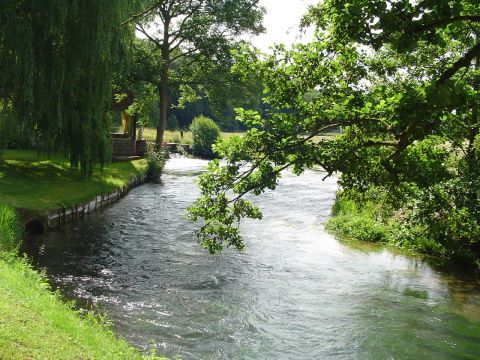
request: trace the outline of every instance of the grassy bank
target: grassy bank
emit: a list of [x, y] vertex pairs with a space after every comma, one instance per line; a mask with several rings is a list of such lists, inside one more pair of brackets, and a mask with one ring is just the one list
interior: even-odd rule
[[394, 211], [387, 203], [380, 193], [374, 193], [374, 196], [368, 192], [361, 195], [361, 199], [352, 199], [347, 192], [340, 191], [338, 194], [332, 210], [332, 216], [325, 225], [326, 229], [333, 234], [345, 241], [361, 242], [385, 246], [407, 255], [440, 257], [438, 246], [422, 237], [415, 234], [414, 229], [408, 229], [402, 219], [402, 215]]
[[379, 192], [373, 192], [374, 196], [368, 191], [358, 198], [352, 197], [352, 192], [339, 191], [332, 212], [332, 216], [325, 225], [326, 229], [341, 240], [356, 245], [367, 244], [364, 246], [386, 247], [396, 253], [425, 259], [431, 264], [441, 268], [462, 267], [479, 270], [480, 266], [479, 259], [467, 252], [452, 253], [445, 245], [428, 236], [424, 227], [411, 224], [408, 220], [407, 209], [396, 210], [389, 205]]
[[67, 160], [60, 156], [52, 156], [48, 158], [44, 155], [38, 156], [37, 151], [23, 150], [8, 150], [1, 155], [0, 162], [0, 198], [1, 202], [16, 208], [35, 210], [57, 209], [88, 201], [100, 194], [105, 194], [125, 185], [135, 175], [146, 172], [146, 160], [138, 160], [109, 164], [103, 170], [99, 168], [94, 171], [92, 177], [86, 178], [70, 168]]
[[[61, 301], [58, 294], [51, 292], [45, 277], [32, 269], [26, 260], [16, 257], [16, 247], [20, 238], [20, 232], [15, 217], [14, 210], [4, 205], [0, 205], [0, 359], [142, 359], [146, 358], [138, 351], [129, 346], [125, 341], [118, 339], [108, 327], [92, 315], [80, 317], [76, 311], [72, 309], [71, 304], [66, 304]], [[155, 359], [157, 357], [151, 356], [147, 358]]]

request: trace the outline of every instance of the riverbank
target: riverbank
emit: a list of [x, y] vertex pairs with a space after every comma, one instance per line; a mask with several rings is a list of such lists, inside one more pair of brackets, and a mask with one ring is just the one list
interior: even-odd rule
[[97, 196], [107, 194], [126, 185], [132, 177], [145, 173], [147, 165], [146, 160], [137, 160], [108, 164], [103, 169], [97, 168], [91, 177], [87, 178], [69, 167], [68, 160], [59, 155], [54, 155], [49, 158], [45, 155], [39, 155], [35, 150], [7, 150], [0, 156], [0, 198], [3, 203], [17, 209], [25, 209], [35, 211], [51, 210], [83, 203], [91, 200]]
[[[96, 169], [91, 178], [86, 178], [69, 168], [68, 161], [60, 156], [52, 156], [48, 159], [44, 156], [39, 156], [35, 151], [9, 150], [2, 154], [0, 168], [0, 239], [0, 358], [5, 359], [139, 359], [145, 358], [141, 353], [116, 336], [100, 316], [87, 313], [80, 316], [79, 312], [73, 309], [73, 303], [63, 303], [59, 294], [52, 292], [45, 276], [32, 269], [28, 260], [17, 256], [17, 250], [21, 240], [21, 229], [15, 209], [23, 211], [45, 211], [89, 201], [97, 196], [107, 194], [128, 184], [132, 178], [145, 173], [148, 163], [144, 160], [138, 160], [112, 164]], [[157, 359], [153, 355], [147, 358]]]
[[[78, 311], [73, 310], [72, 303], [62, 303], [59, 293], [52, 293], [46, 277], [31, 268], [27, 260], [16, 256], [16, 249], [20, 242], [19, 224], [16, 222], [14, 210], [4, 205], [0, 205], [0, 354], [2, 359], [146, 359], [143, 355], [124, 341], [116, 337], [113, 332], [100, 317], [89, 313], [80, 316]], [[149, 359], [158, 359], [152, 355]]]
[[356, 249], [326, 234], [322, 224], [330, 215], [337, 188], [337, 178], [323, 180], [324, 172], [307, 170], [301, 177], [285, 171], [276, 190], [255, 198], [255, 202], [263, 211], [263, 221], [250, 221], [242, 223], [242, 234], [248, 243], [244, 253], [226, 250], [221, 256], [211, 256], [196, 243], [195, 231], [199, 226], [180, 216], [199, 194], [194, 180], [205, 168], [207, 161], [185, 158], [172, 158], [162, 174], [162, 185], [151, 184], [134, 189], [117, 204], [77, 224], [70, 224], [37, 238], [28, 251], [36, 266], [48, 268], [54, 288], [61, 288], [67, 297], [78, 298], [79, 303], [91, 303], [107, 311], [117, 333], [139, 348], [156, 347], [158, 352], [172, 358], [292, 359], [359, 358], [474, 358], [479, 350], [480, 288], [477, 282], [434, 270], [423, 261], [393, 254], [385, 250]]
[[404, 216], [398, 211], [394, 211], [384, 202], [375, 200], [371, 198], [360, 201], [356, 201], [340, 190], [337, 195], [332, 211], [332, 216], [325, 224], [325, 229], [342, 241], [352, 243], [356, 246], [364, 246], [385, 247], [395, 253], [424, 260], [436, 268], [453, 270], [462, 269], [474, 273], [478, 273], [480, 269], [480, 259], [475, 254], [465, 251], [453, 252], [438, 242], [424, 235], [419, 227], [413, 227], [405, 221]]
[[[164, 134], [164, 141], [168, 143], [175, 143], [188, 144], [192, 145], [193, 143], [192, 133], [189, 131], [183, 131], [183, 138], [181, 132], [177, 130], [175, 131], [166, 130]], [[143, 139], [150, 141], [154, 141], [156, 138], [156, 134], [157, 130], [154, 128], [143, 128]], [[233, 136], [238, 136], [242, 137], [246, 132], [221, 132], [220, 137], [222, 140], [226, 140]]]

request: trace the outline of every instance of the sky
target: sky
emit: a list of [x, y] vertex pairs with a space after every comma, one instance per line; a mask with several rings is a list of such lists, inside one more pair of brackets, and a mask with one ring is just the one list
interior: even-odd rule
[[302, 36], [299, 27], [301, 18], [306, 12], [309, 5], [317, 4], [319, 0], [261, 0], [261, 4], [266, 8], [267, 12], [264, 19], [264, 25], [267, 32], [261, 35], [256, 38], [252, 39], [252, 43], [263, 51], [268, 51], [268, 48], [275, 43], [283, 43], [290, 46], [293, 42], [305, 41], [311, 36], [311, 32], [307, 32], [306, 36]]
[[[260, 4], [265, 7], [267, 12], [264, 17], [264, 25], [266, 32], [259, 36], [251, 39], [252, 44], [264, 52], [269, 52], [269, 47], [282, 43], [288, 46], [295, 42], [305, 42], [312, 37], [312, 30], [302, 34], [299, 27], [302, 16], [306, 13], [309, 5], [319, 4], [319, 0], [260, 0]], [[140, 39], [145, 37], [138, 32], [136, 34]]]

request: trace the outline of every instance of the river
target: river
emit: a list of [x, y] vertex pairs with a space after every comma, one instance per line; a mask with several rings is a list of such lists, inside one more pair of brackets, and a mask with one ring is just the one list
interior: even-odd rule
[[325, 232], [322, 225], [329, 216], [337, 187], [334, 177], [322, 182], [323, 174], [312, 170], [299, 177], [285, 172], [277, 191], [265, 193], [255, 201], [265, 213], [263, 221], [245, 221], [241, 229], [247, 245], [244, 253], [228, 250], [212, 257], [196, 243], [193, 231], [198, 227], [185, 219], [184, 213], [198, 193], [194, 180], [206, 165], [205, 161], [177, 158], [169, 161], [159, 184], [149, 184], [136, 188], [110, 208], [32, 240], [24, 247], [37, 268], [45, 268], [54, 288], [59, 288], [65, 297], [76, 299], [81, 306], [88, 305], [107, 313], [117, 333], [143, 351], [155, 347], [159, 354], [189, 359], [480, 359], [480, 285], [477, 278], [466, 279], [435, 270], [422, 261], [367, 247], [353, 247], [341, 243]]

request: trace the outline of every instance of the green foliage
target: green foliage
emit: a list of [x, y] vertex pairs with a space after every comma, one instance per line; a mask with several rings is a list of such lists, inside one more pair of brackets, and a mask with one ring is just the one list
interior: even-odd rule
[[420, 192], [419, 196], [411, 201], [408, 221], [410, 226], [416, 226], [422, 229], [421, 237], [437, 244], [442, 250], [440, 255], [453, 259], [466, 258], [472, 261], [479, 259], [480, 243], [480, 232], [479, 185], [479, 181], [466, 181], [460, 177], [449, 181], [436, 184]]
[[[18, 125], [17, 129], [26, 131], [29, 137], [33, 133], [39, 147], [51, 151], [62, 151], [69, 155], [70, 164], [76, 168], [80, 166], [85, 174], [91, 174], [95, 162], [106, 163], [110, 147], [107, 138], [109, 127], [106, 116], [112, 94], [111, 82], [112, 71], [120, 62], [123, 40], [131, 34], [128, 28], [118, 26], [129, 14], [132, 2], [124, 0], [116, 1], [77, 0], [40, 2], [17, 0], [7, 0], [0, 3], [0, 109], [1, 114], [6, 110], [1, 105], [8, 104], [8, 108]], [[0, 115], [0, 122], [4, 123], [4, 116]], [[5, 127], [0, 123], [0, 130]]]
[[133, 103], [128, 107], [127, 112], [136, 119], [137, 125], [141, 127], [147, 127], [154, 124], [158, 117], [158, 100], [159, 102], [158, 94], [154, 86], [148, 83], [140, 82], [135, 84], [133, 93], [134, 99]]
[[382, 220], [382, 215], [391, 212], [390, 207], [381, 205], [380, 198], [384, 198], [384, 194], [371, 188], [366, 193], [354, 191], [342, 192], [338, 194], [333, 209], [333, 213], [334, 217], [329, 220], [326, 225], [327, 229], [345, 238], [371, 242], [380, 242], [385, 243], [391, 240], [388, 226]]
[[[322, 166], [329, 175], [341, 171], [340, 184], [348, 194], [348, 202], [337, 205], [357, 209], [338, 216], [344, 219], [331, 222], [343, 234], [371, 241], [383, 241], [448, 258], [466, 256], [473, 260], [480, 259], [479, 232], [480, 217], [479, 170], [480, 99], [480, 45], [478, 37], [480, 5], [477, 1], [469, 0], [412, 2], [407, 0], [393, 2], [355, 0], [349, 1], [327, 0], [312, 8], [303, 22], [317, 26], [317, 42], [296, 46], [290, 51], [279, 45], [272, 55], [262, 56], [248, 48], [238, 52], [234, 70], [238, 76], [260, 78], [264, 85], [263, 100], [270, 108], [263, 116], [256, 111], [239, 109], [237, 118], [249, 129], [243, 138], [215, 146], [217, 151], [226, 160], [224, 166], [213, 166], [200, 182], [201, 196], [190, 210], [198, 218], [205, 218], [206, 224], [199, 235], [203, 243], [210, 241], [244, 247], [238, 236], [237, 218], [224, 218], [224, 214], [234, 211], [236, 205], [251, 206], [242, 199], [248, 192], [258, 196], [266, 189], [274, 189], [283, 169], [290, 168], [298, 175], [311, 166]], [[315, 141], [316, 136], [332, 129], [340, 129], [341, 136]], [[261, 218], [261, 213], [245, 211], [245, 217]], [[227, 228], [219, 228], [216, 221], [225, 221]]]
[[190, 126], [190, 130], [192, 134], [192, 150], [194, 155], [205, 158], [210, 158], [210, 159], [214, 157], [214, 152], [212, 146], [219, 140], [220, 136], [220, 129], [216, 123], [212, 120], [204, 116], [197, 116], [192, 122]]
[[368, 216], [364, 215], [340, 215], [328, 222], [327, 229], [343, 237], [368, 242], [387, 242], [387, 234], [384, 226]]
[[161, 175], [161, 174], [166, 162], [164, 155], [160, 152], [156, 151], [149, 151], [146, 158], [147, 162], [147, 168], [146, 173], [148, 178], [152, 180], [157, 180]]
[[17, 218], [15, 211], [11, 208], [3, 204], [0, 204], [0, 254], [7, 252], [15, 252], [18, 248], [21, 237], [21, 230]]
[[264, 10], [256, 0], [223, 0], [212, 2], [204, 0], [173, 0], [169, 2], [160, 1], [155, 4], [149, 4], [148, 11], [143, 12], [142, 16], [131, 20], [139, 23], [135, 28], [148, 39], [155, 51], [149, 51], [151, 63], [160, 63], [156, 76], [147, 80], [158, 86], [160, 101], [160, 111], [156, 147], [161, 147], [166, 126], [171, 93], [174, 88], [177, 93], [177, 105], [183, 107], [186, 103], [203, 98], [211, 98], [213, 106], [216, 99], [224, 104], [232, 100], [235, 94], [242, 94], [238, 86], [237, 78], [230, 73], [232, 62], [230, 51], [243, 42], [240, 35], [255, 35], [264, 30], [261, 24]]
[[166, 129], [172, 131], [174, 131], [178, 129], [178, 120], [176, 116], [172, 114], [167, 118], [167, 124]]
[[28, 149], [33, 146], [35, 138], [35, 133], [33, 129], [27, 129], [24, 123], [19, 122], [15, 115], [11, 102], [4, 102], [0, 97], [0, 153], [7, 148], [13, 149], [18, 148]]

